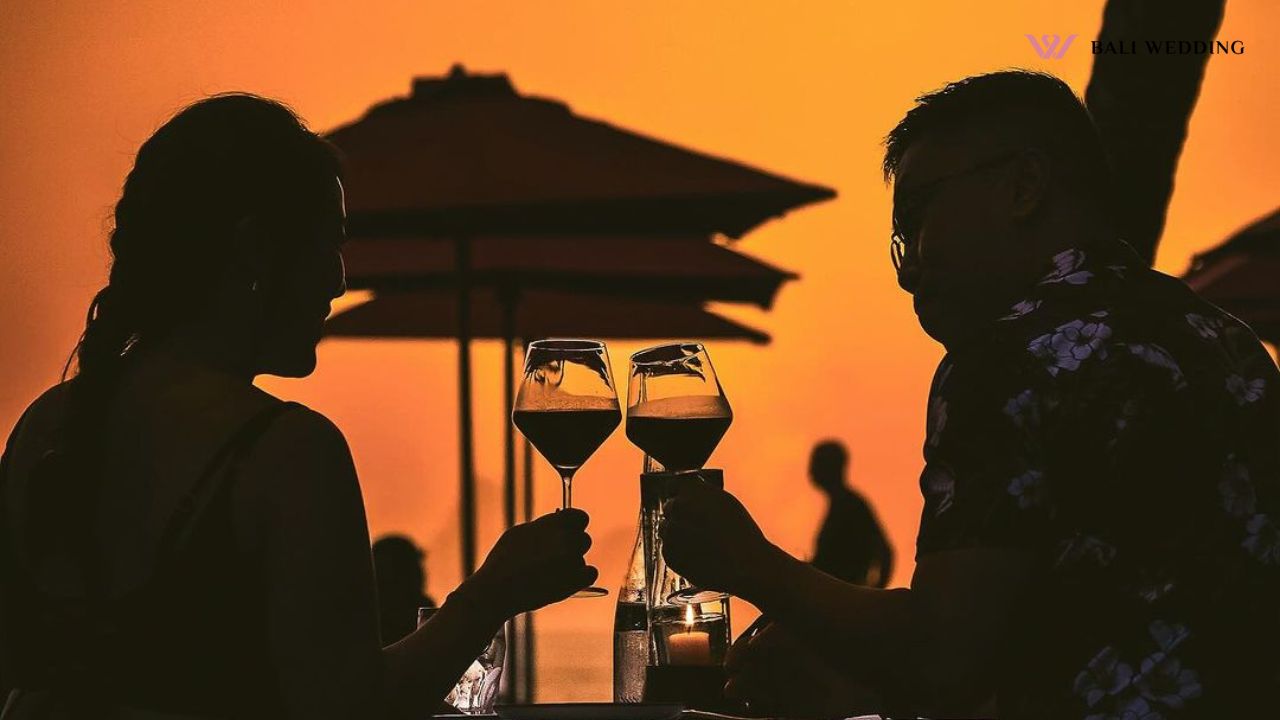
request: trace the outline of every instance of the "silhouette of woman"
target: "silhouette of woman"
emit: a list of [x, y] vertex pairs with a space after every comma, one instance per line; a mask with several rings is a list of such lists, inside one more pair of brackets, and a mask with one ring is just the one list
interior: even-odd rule
[[426, 625], [390, 647], [381, 647], [367, 524], [351, 456], [341, 432], [320, 413], [272, 397], [251, 384], [258, 373], [301, 378], [315, 369], [315, 349], [331, 300], [345, 291], [340, 248], [346, 225], [339, 165], [330, 147], [280, 103], [245, 94], [225, 94], [198, 102], [177, 114], [141, 146], [116, 208], [109, 281], [93, 300], [75, 357], [77, 373], [40, 396], [19, 419], [0, 463], [0, 683], [13, 687], [2, 718], [125, 717], [367, 717], [428, 714], [509, 616], [562, 599], [593, 581], [597, 572], [585, 564], [587, 516], [579, 511], [561, 512], [512, 529]]

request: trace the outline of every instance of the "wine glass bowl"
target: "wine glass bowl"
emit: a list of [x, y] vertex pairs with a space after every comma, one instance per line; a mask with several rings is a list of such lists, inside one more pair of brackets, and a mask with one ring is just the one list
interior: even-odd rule
[[[562, 482], [562, 509], [572, 508], [572, 481], [578, 471], [621, 422], [621, 414], [611, 373], [607, 349], [603, 343], [589, 340], [548, 339], [532, 342], [527, 349], [522, 380], [512, 413], [512, 422], [538, 451], [557, 471]], [[591, 586], [579, 592], [575, 597], [608, 595], [607, 590]]]
[[627, 438], [668, 471], [694, 470], [703, 467], [732, 422], [732, 411], [710, 361], [707, 351], [699, 343], [673, 343], [643, 350], [632, 355], [628, 387]]
[[598, 398], [577, 398], [571, 406], [560, 406], [556, 403], [513, 411], [513, 422], [540, 453], [560, 472], [573, 472], [578, 470], [620, 423], [621, 415], [615, 402], [612, 406]]

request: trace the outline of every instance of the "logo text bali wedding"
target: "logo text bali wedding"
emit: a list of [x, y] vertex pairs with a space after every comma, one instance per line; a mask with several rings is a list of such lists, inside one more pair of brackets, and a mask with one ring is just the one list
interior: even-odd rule
[[[1245, 43], [1241, 40], [1095, 40], [1090, 42], [1092, 55], [1217, 55], [1244, 55]], [[1058, 60], [1064, 57], [1078, 35], [1074, 33], [1065, 37], [1058, 34], [1043, 34], [1038, 37], [1032, 34], [1024, 34], [1038, 56], [1046, 60]]]

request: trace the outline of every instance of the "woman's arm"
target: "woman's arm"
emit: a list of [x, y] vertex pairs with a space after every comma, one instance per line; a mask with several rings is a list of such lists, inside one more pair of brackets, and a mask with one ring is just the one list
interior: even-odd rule
[[387, 685], [399, 708], [409, 711], [434, 706], [492, 638], [506, 618], [558, 601], [595, 581], [596, 569], [586, 565], [583, 557], [591, 543], [585, 531], [589, 519], [581, 510], [562, 510], [505, 531], [478, 570], [447, 598], [444, 605], [425, 626], [387, 649], [388, 669]]
[[375, 585], [363, 503], [350, 452], [340, 431], [324, 417], [309, 410], [284, 413], [258, 443], [241, 484], [252, 491], [243, 501], [254, 517], [255, 544], [263, 549], [263, 573], [267, 589], [268, 635], [280, 686], [291, 717], [338, 718], [430, 714], [508, 616], [562, 599], [593, 581], [597, 572], [582, 559], [591, 542], [585, 533], [588, 517], [580, 511], [559, 512], [505, 532], [478, 572], [461, 585], [425, 626], [388, 648], [380, 648]]
[[237, 523], [249, 537], [243, 542], [260, 550], [262, 580], [266, 593], [267, 640], [278, 684], [289, 717], [345, 718], [382, 715], [385, 664], [379, 643], [374, 576], [363, 501], [348, 447], [340, 431], [322, 415], [308, 410], [292, 410], [277, 417], [245, 460], [243, 475], [237, 482], [235, 507], [243, 512]]
[[409, 635], [383, 650], [386, 672], [384, 685], [389, 705], [397, 716], [422, 717], [433, 711], [475, 658], [479, 656], [506, 620], [479, 603], [471, 602], [461, 588], [446, 598], [445, 602], [426, 624]]

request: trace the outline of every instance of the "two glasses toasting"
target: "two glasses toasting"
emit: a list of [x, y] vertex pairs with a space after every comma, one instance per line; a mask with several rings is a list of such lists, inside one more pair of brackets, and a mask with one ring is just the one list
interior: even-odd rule
[[[572, 482], [575, 474], [619, 424], [621, 417], [606, 345], [594, 340], [549, 339], [536, 341], [528, 346], [522, 380], [513, 411], [512, 422], [557, 471], [563, 483], [563, 508], [572, 508]], [[628, 386], [627, 437], [646, 453], [646, 471], [690, 471], [702, 468], [733, 420], [731, 411], [704, 347], [697, 343], [673, 343], [643, 350], [632, 356]], [[608, 590], [589, 586], [574, 597], [604, 596]], [[681, 588], [682, 593], [691, 596], [698, 592], [696, 588]]]

